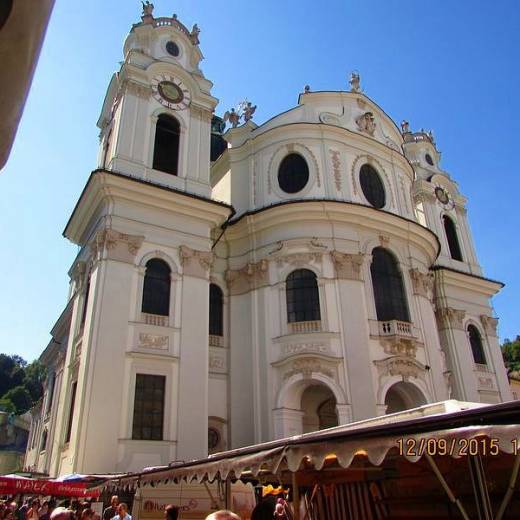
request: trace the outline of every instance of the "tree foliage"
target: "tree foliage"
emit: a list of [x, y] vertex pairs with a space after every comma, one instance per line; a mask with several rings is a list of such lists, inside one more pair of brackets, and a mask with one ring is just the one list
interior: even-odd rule
[[509, 371], [520, 371], [520, 336], [517, 336], [515, 340], [513, 341], [506, 339], [502, 346], [502, 353], [505, 365]]
[[21, 356], [15, 355], [0, 354], [0, 409], [18, 414], [23, 413], [32, 407], [43, 396], [43, 385], [46, 375], [46, 368], [37, 360], [29, 364]]

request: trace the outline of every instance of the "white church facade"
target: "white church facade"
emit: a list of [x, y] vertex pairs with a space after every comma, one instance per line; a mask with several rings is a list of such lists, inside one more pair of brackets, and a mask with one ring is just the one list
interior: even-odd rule
[[203, 457], [209, 452], [238, 447], [385, 414], [452, 398], [493, 404], [511, 399], [490, 299], [503, 285], [484, 277], [476, 255], [462, 195], [455, 181], [439, 166], [440, 156], [431, 133], [411, 131], [405, 121], [399, 129], [384, 111], [362, 92], [355, 73], [346, 92], [302, 92], [295, 107], [258, 126], [251, 118], [254, 107], [246, 105], [243, 123], [234, 112], [226, 114], [233, 126], [223, 133], [223, 120], [213, 115], [218, 101], [211, 94], [212, 83], [200, 71], [199, 28], [188, 29], [176, 18], [154, 18], [152, 6], [145, 4], [141, 23], [134, 25], [124, 44], [124, 63], [111, 80], [98, 123], [101, 130], [98, 168], [91, 174], [65, 228], [64, 236], [81, 248], [70, 269], [70, 296], [42, 358], [50, 370], [44, 400], [34, 417], [25, 466], [55, 475], [139, 470], [144, 467]]

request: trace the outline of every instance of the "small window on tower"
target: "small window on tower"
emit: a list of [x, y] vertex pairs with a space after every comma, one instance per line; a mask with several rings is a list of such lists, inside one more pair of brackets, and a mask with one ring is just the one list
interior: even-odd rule
[[434, 164], [434, 162], [430, 154], [426, 154], [425, 157], [426, 162], [430, 165], [433, 166]]
[[169, 54], [174, 57], [178, 57], [180, 53], [179, 47], [176, 43], [172, 41], [168, 41], [166, 45], [166, 49]]
[[284, 158], [279, 166], [278, 175], [278, 180], [280, 188], [286, 193], [293, 194], [302, 190], [306, 185], [309, 179], [309, 170], [306, 160], [300, 155], [295, 153], [291, 153]]

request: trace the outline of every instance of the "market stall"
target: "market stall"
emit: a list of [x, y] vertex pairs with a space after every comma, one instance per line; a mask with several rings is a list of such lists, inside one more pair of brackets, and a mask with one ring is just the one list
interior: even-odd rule
[[[269, 484], [288, 486], [295, 520], [403, 518], [477, 518], [488, 519], [517, 518], [520, 511], [518, 476], [520, 465], [520, 401], [425, 416], [402, 414], [350, 424], [322, 431], [224, 452], [190, 463], [174, 464], [107, 481], [103, 487], [114, 491], [119, 488], [144, 490], [148, 487], [174, 484], [218, 482], [225, 484], [238, 480], [256, 485]], [[233, 508], [230, 494], [226, 493], [220, 506]]]

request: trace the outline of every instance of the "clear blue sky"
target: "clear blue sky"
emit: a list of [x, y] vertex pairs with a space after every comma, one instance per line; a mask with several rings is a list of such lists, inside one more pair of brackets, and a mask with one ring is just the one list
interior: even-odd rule
[[[424, 2], [413, 0], [243, 1], [154, 0], [156, 16], [176, 14], [189, 27], [196, 22], [201, 29], [202, 70], [214, 83], [214, 95], [221, 100], [217, 110], [220, 114], [246, 97], [259, 106], [254, 117], [258, 124], [296, 104], [298, 94], [307, 83], [315, 90], [346, 90], [350, 70], [360, 70], [364, 91], [398, 122], [407, 117], [413, 128], [434, 129], [443, 164], [468, 198], [468, 213], [484, 275], [507, 283], [493, 303], [500, 320], [500, 338], [520, 335], [519, 210], [520, 174], [518, 164], [520, 130], [519, 87], [520, 1], [444, 0]], [[95, 125], [110, 77], [122, 59], [122, 43], [132, 24], [140, 20], [140, 2], [132, 0], [57, 0], [19, 130], [8, 164], [0, 174], [0, 352], [17, 353], [30, 360], [38, 356], [49, 340], [49, 331], [66, 303], [68, 284], [67, 272], [78, 249], [60, 235], [96, 160], [99, 133]]]

